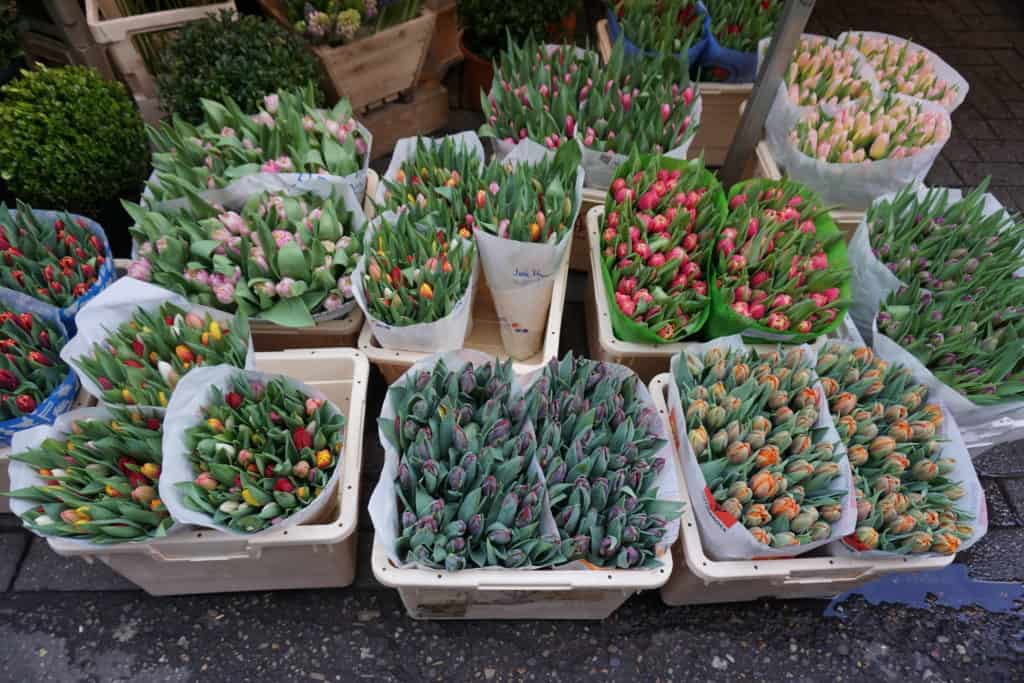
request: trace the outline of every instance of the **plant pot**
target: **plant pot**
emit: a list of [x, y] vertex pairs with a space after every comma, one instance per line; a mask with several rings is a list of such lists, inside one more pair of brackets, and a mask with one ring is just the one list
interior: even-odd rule
[[575, 10], [562, 17], [558, 22], [549, 23], [546, 28], [546, 37], [549, 43], [573, 43], [575, 36], [577, 25], [577, 16]]
[[355, 111], [363, 110], [369, 105], [394, 97], [413, 88], [418, 80], [431, 44], [437, 14], [425, 7], [419, 17], [342, 46], [316, 46], [312, 48], [320, 60], [327, 75], [330, 88], [336, 96], [347, 98]]
[[493, 64], [472, 52], [466, 46], [463, 32], [459, 35], [459, 45], [464, 57], [463, 67], [462, 104], [463, 108], [475, 111], [482, 111], [481, 102], [481, 92], [488, 92], [492, 83], [494, 75]]

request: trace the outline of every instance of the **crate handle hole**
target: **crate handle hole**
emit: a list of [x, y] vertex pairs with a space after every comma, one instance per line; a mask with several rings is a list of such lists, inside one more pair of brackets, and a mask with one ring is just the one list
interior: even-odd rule
[[286, 529], [284, 532], [283, 530], [283, 535], [287, 535], [288, 533], [288, 532]]
[[758, 566], [757, 565], [753, 565], [753, 569], [756, 570], [758, 569]]
[[608, 578], [609, 580], [613, 580], [613, 576], [610, 574], [609, 573]]

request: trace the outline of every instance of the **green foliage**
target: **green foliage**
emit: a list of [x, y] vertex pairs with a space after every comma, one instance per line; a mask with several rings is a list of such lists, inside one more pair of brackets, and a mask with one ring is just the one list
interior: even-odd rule
[[[253, 16], [234, 17], [227, 11], [219, 16], [187, 25], [162, 53], [162, 67], [157, 76], [157, 86], [165, 110], [179, 115], [194, 124], [202, 121], [201, 98], [223, 101], [230, 97], [245, 111], [256, 112], [264, 95], [291, 87], [296, 88], [310, 82], [318, 83], [320, 79], [318, 64], [301, 39], [276, 23]], [[317, 88], [317, 101], [322, 102], [324, 94]]]
[[76, 66], [52, 69], [41, 68], [29, 71], [0, 89], [0, 175], [18, 198], [38, 208], [65, 209], [77, 212], [93, 212], [106, 201], [139, 190], [149, 171], [149, 154], [143, 122], [123, 84], [105, 80], [93, 69]]
[[503, 0], [499, 2], [492, 0], [458, 0], [456, 7], [460, 25], [464, 30], [464, 40], [467, 48], [482, 58], [494, 60], [505, 49], [507, 40], [511, 39], [516, 44], [520, 44], [532, 33], [542, 41], [548, 19], [546, 11], [538, 11], [536, 0]]
[[0, 70], [7, 66], [20, 52], [18, 36], [18, 20], [16, 0], [0, 0]]

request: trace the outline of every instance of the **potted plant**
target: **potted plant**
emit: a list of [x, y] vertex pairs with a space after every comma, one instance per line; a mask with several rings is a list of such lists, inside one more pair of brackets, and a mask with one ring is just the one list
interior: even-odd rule
[[480, 93], [490, 87], [494, 74], [492, 60], [497, 58], [509, 40], [518, 45], [531, 34], [544, 35], [550, 16], [547, 12], [537, 12], [537, 3], [532, 0], [509, 0], [501, 3], [491, 0], [457, 0], [457, 12], [461, 30], [460, 47], [465, 58], [463, 76], [463, 107], [480, 111]]
[[303, 36], [319, 59], [335, 96], [347, 98], [356, 111], [411, 90], [417, 82], [431, 44], [437, 14], [424, 6], [422, 0], [259, 0], [265, 10]]

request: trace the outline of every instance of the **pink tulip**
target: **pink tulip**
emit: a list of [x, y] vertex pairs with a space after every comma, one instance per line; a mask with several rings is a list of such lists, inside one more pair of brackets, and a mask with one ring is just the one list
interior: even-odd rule
[[748, 316], [756, 320], [759, 320], [765, 316], [766, 312], [765, 306], [761, 303], [750, 303], [748, 311]]
[[742, 301], [738, 301], [731, 305], [732, 309], [738, 314], [744, 317], [749, 317], [750, 313], [749, 308], [747, 303]]
[[778, 294], [773, 298], [771, 305], [772, 308], [779, 308], [791, 305], [792, 303], [792, 296], [785, 294]]
[[770, 313], [767, 318], [766, 323], [770, 328], [779, 331], [785, 331], [789, 329], [790, 325], [789, 319], [784, 315], [778, 312]]
[[665, 254], [660, 253], [653, 253], [647, 260], [647, 264], [649, 267], [656, 268], [663, 266], [666, 262]]
[[762, 271], [757, 271], [751, 278], [751, 285], [754, 287], [758, 287], [763, 284], [768, 280], [770, 276], [768, 272]]
[[666, 256], [667, 260], [676, 260], [683, 261], [687, 255], [685, 251], [681, 246], [678, 245], [669, 250]]
[[738, 285], [733, 291], [733, 298], [734, 302], [741, 301], [746, 302], [750, 300], [751, 294], [750, 286], [744, 285]]
[[617, 287], [617, 291], [625, 295], [632, 295], [636, 289], [637, 281], [635, 277], [625, 277], [620, 280]]
[[768, 293], [766, 291], [759, 289], [752, 289], [750, 301], [753, 303], [761, 303], [765, 301], [768, 297]]
[[734, 210], [745, 203], [747, 200], [747, 195], [742, 193], [736, 195], [729, 200], [729, 206], [730, 210]]

